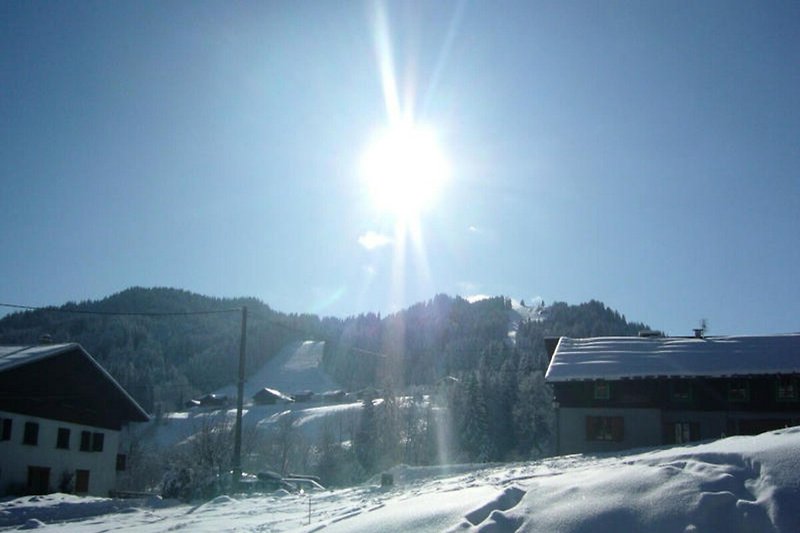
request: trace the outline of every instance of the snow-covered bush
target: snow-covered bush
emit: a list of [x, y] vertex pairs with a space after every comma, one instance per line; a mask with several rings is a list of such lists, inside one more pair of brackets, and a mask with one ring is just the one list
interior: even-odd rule
[[201, 468], [175, 465], [165, 473], [161, 486], [161, 497], [189, 501], [202, 499], [207, 500], [218, 496], [221, 492], [222, 485], [220, 481], [220, 477], [206, 468]]

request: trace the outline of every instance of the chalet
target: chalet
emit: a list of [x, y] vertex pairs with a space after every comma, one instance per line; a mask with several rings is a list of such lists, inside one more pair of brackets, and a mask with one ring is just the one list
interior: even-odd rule
[[31, 346], [0, 346], [0, 494], [38, 494], [56, 491], [105, 496], [115, 488], [117, 471], [125, 469], [125, 456], [118, 453], [121, 430], [130, 422], [146, 422], [149, 416], [108, 373], [77, 343]]
[[197, 407], [220, 408], [226, 407], [230, 402], [230, 401], [227, 395], [221, 395], [210, 393], [199, 398], [193, 399], [187, 402], [187, 407]]
[[302, 390], [304, 391], [299, 391], [292, 394], [291, 397], [294, 401], [299, 403], [310, 402], [314, 396], [314, 392], [307, 390]]
[[347, 396], [344, 390], [334, 390], [330, 391], [324, 392], [319, 395], [320, 400], [324, 403], [343, 403], [347, 401]]
[[256, 393], [253, 397], [253, 402], [260, 405], [271, 405], [279, 402], [284, 403], [293, 403], [295, 400], [291, 397], [275, 389], [267, 388], [263, 388]]
[[558, 454], [613, 451], [637, 447], [677, 444], [732, 435], [752, 434], [800, 424], [800, 334], [766, 336], [704, 337], [698, 334], [694, 338], [654, 336], [636, 337], [561, 338], [555, 347], [545, 378], [553, 386], [556, 411], [557, 450]]

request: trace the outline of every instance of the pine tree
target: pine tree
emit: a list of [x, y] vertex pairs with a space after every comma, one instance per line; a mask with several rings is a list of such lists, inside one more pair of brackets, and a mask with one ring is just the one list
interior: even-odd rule
[[544, 381], [543, 373], [538, 371], [523, 375], [519, 380], [517, 395], [518, 400], [513, 408], [514, 425], [516, 432], [517, 446], [522, 458], [534, 458], [549, 454], [552, 450], [554, 425], [554, 412], [552, 406], [552, 392], [550, 388]]
[[371, 473], [375, 471], [377, 460], [377, 455], [378, 433], [376, 415], [372, 397], [368, 397], [363, 400], [359, 427], [354, 436], [354, 450], [358, 461], [364, 470]]
[[395, 396], [391, 388], [387, 388], [384, 393], [382, 402], [376, 412], [380, 415], [376, 418], [377, 440], [377, 466], [380, 470], [396, 465], [400, 458], [402, 449], [401, 444], [400, 413]]
[[485, 395], [489, 412], [490, 434], [493, 438], [495, 455], [492, 460], [505, 460], [516, 446], [516, 434], [514, 426], [513, 410], [517, 400], [517, 378], [516, 367], [514, 358], [510, 356], [505, 362], [498, 373], [493, 374], [491, 378], [491, 388]]
[[488, 462], [493, 455], [493, 447], [489, 432], [488, 416], [486, 403], [481, 386], [475, 374], [471, 374], [466, 386], [466, 399], [461, 436], [461, 446], [467, 460], [479, 462]]

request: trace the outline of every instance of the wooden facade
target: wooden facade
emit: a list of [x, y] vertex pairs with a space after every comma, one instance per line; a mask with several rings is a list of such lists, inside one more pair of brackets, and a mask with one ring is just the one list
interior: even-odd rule
[[[670, 346], [670, 350], [643, 351], [641, 355], [629, 350], [631, 346], [644, 346], [641, 339], [582, 339], [569, 345], [570, 354], [558, 361], [562, 365], [558, 372], [548, 372], [557, 413], [557, 453], [576, 453], [609, 452], [637, 447], [676, 444], [735, 435], [750, 435], [800, 424], [800, 375], [790, 363], [782, 373], [770, 368], [762, 373], [724, 375], [726, 360], [716, 363], [711, 375], [693, 374], [691, 365], [681, 364], [683, 375], [638, 376], [635, 371], [642, 366], [637, 358], [659, 357], [664, 360], [663, 367], [670, 368], [677, 351], [693, 349], [692, 343], [676, 343], [667, 338], [653, 339], [648, 342]], [[792, 348], [798, 338], [794, 335], [780, 345], [790, 347], [800, 364], [800, 352]], [[756, 341], [748, 338], [738, 344], [726, 338], [730, 346], [757, 345]], [[730, 355], [730, 368], [736, 369], [738, 352], [734, 348]], [[597, 367], [597, 379], [590, 379], [585, 368]], [[763, 355], [766, 367], [772, 354], [766, 349]], [[631, 377], [624, 377], [626, 366], [631, 369]], [[552, 360], [559, 360], [557, 347]], [[781, 361], [792, 359], [781, 353]], [[704, 364], [700, 353], [697, 366]], [[570, 365], [582, 366], [579, 372]], [[589, 354], [583, 357], [584, 346]]]
[[128, 421], [148, 421], [148, 416], [108, 373], [103, 369], [78, 345], [72, 345], [56, 355], [5, 370], [0, 367], [0, 410], [86, 425], [118, 430]]
[[666, 410], [767, 412], [785, 412], [790, 418], [797, 413], [800, 403], [798, 393], [799, 375], [782, 376], [758, 376], [722, 378], [644, 378], [609, 381], [602, 380], [555, 383], [554, 388], [556, 401], [563, 407], [656, 408]]
[[[589, 443], [593, 441], [625, 442], [625, 433], [639, 430], [626, 421], [625, 413], [634, 410], [655, 410], [659, 413], [660, 436], [652, 435], [644, 445], [675, 444], [734, 435], [751, 435], [800, 424], [800, 398], [798, 389], [800, 375], [783, 376], [758, 376], [727, 378], [654, 378], [568, 382], [554, 384], [554, 398], [561, 415], [570, 410], [585, 412], [585, 441]], [[585, 451], [594, 446], [577, 446], [567, 442], [559, 446], [568, 452]], [[615, 412], [616, 416], [602, 416], [606, 412]], [[609, 445], [594, 447], [605, 450]]]

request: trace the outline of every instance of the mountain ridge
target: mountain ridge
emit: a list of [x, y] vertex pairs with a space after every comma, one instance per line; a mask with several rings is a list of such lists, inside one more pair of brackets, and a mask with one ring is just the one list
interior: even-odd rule
[[[66, 303], [62, 306], [15, 312], [0, 319], [0, 344], [37, 344], [45, 334], [54, 342], [80, 342], [148, 411], [176, 409], [191, 397], [229, 385], [236, 377], [241, 330], [241, 306], [248, 306], [246, 370], [250, 373], [258, 369], [290, 343], [309, 340], [325, 340], [323, 365], [332, 378], [350, 389], [384, 385], [390, 377], [395, 387], [435, 382], [445, 375], [466, 375], [482, 366], [499, 369], [505, 361], [522, 362], [532, 369], [542, 370], [545, 336], [592, 336], [612, 334], [634, 335], [646, 325], [627, 322], [624, 316], [595, 300], [574, 306], [559, 301], [532, 311], [505, 297], [492, 297], [473, 302], [441, 294], [384, 317], [374, 313], [364, 313], [342, 319], [308, 314], [285, 314], [254, 297], [220, 298], [168, 287], [131, 287], [101, 299]], [[136, 316], [129, 313], [176, 313], [176, 316]], [[509, 342], [510, 320], [513, 320], [513, 342]], [[117, 317], [111, 313], [128, 313]]]

